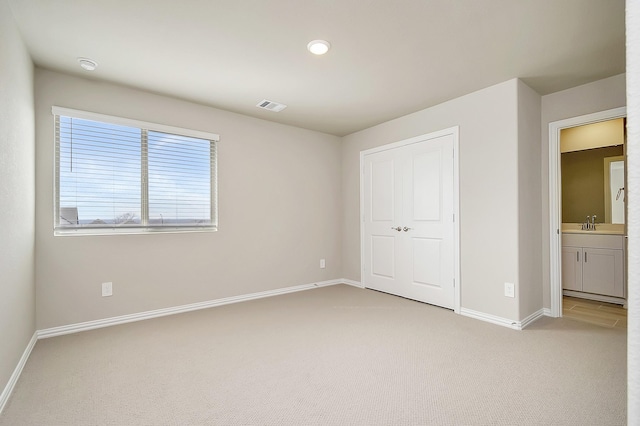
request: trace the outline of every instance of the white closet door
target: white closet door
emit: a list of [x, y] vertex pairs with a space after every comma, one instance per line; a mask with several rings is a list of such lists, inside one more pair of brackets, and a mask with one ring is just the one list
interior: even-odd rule
[[454, 308], [454, 200], [453, 135], [430, 138], [394, 148], [365, 155], [363, 165], [363, 251], [364, 273], [363, 280], [366, 287], [449, 308]]
[[406, 226], [403, 252], [406, 259], [408, 274], [405, 293], [406, 297], [453, 309], [454, 292], [453, 199], [453, 137], [450, 135], [410, 145], [405, 148], [404, 187], [402, 204], [403, 216], [403, 230]]
[[402, 166], [397, 154], [393, 149], [366, 156], [364, 167], [365, 176], [364, 180], [365, 188], [364, 199], [366, 219], [364, 229], [366, 236], [365, 248], [366, 252], [365, 258], [368, 259], [367, 277], [365, 286], [387, 292], [396, 294], [398, 283], [404, 280], [403, 274], [402, 259], [399, 255], [403, 236], [399, 227], [401, 222], [401, 205], [398, 201], [402, 196]]

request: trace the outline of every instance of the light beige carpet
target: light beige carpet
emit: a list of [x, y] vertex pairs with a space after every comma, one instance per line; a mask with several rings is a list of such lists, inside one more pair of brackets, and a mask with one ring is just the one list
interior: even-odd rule
[[38, 342], [0, 419], [0, 425], [456, 425], [626, 425], [626, 332], [564, 319], [543, 318], [521, 332], [456, 315], [450, 311], [388, 295], [340, 285], [42, 340]]

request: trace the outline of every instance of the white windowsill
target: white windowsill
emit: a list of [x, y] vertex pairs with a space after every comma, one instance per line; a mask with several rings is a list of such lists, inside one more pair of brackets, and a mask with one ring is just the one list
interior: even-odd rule
[[212, 226], [210, 227], [168, 227], [146, 228], [101, 228], [59, 229], [54, 229], [54, 236], [97, 236], [120, 235], [133, 235], [179, 233], [204, 233], [215, 232], [218, 230], [217, 226]]

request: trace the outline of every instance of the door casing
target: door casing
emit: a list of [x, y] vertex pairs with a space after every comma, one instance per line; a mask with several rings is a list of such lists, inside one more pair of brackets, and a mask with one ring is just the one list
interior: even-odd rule
[[626, 117], [626, 107], [612, 109], [557, 121], [549, 123], [549, 242], [549, 249], [550, 261], [549, 265], [550, 283], [550, 317], [562, 317], [562, 298], [563, 294], [562, 283], [561, 256], [561, 216], [562, 201], [561, 197], [560, 138], [560, 133], [562, 129], [605, 121], [622, 117]]

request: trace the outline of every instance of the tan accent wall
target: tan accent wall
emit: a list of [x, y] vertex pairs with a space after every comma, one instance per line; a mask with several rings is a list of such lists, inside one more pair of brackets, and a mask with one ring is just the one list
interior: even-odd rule
[[623, 155], [623, 145], [618, 146], [592, 149], [581, 151], [561, 153], [562, 193], [562, 223], [580, 223], [585, 221], [587, 216], [597, 215], [596, 223], [604, 223], [605, 219], [604, 162], [604, 158]]

